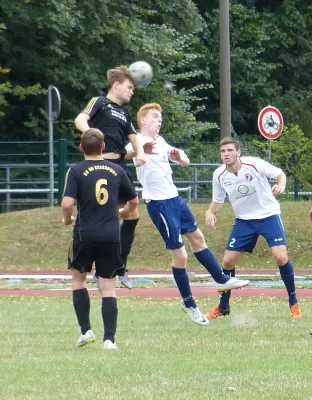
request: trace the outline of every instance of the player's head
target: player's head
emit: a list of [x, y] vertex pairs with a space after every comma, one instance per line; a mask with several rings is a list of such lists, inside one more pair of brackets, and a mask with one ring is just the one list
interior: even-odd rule
[[82, 133], [80, 147], [84, 154], [88, 156], [96, 156], [101, 155], [103, 150], [104, 150], [104, 135], [99, 129], [91, 128]]
[[134, 92], [135, 84], [128, 70], [127, 66], [120, 66], [114, 68], [107, 71], [107, 87], [108, 93], [112, 95], [117, 102], [121, 104], [130, 102]]
[[230, 137], [226, 137], [221, 140], [220, 144], [220, 148], [221, 158], [224, 163], [229, 166], [235, 164], [240, 157], [240, 145], [238, 141], [234, 138]]
[[142, 106], [139, 110], [137, 114], [137, 122], [140, 130], [149, 130], [153, 134], [158, 134], [162, 124], [162, 110], [161, 106], [157, 103], [149, 103]]

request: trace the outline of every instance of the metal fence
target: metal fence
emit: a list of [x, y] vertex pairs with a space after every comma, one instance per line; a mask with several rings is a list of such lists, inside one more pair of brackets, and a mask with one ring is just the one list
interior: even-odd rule
[[[0, 142], [0, 212], [7, 212], [22, 209], [46, 206], [60, 203], [64, 184], [66, 169], [72, 165], [82, 160], [82, 154], [79, 150], [79, 142], [72, 142], [62, 139], [54, 142], [53, 168], [54, 172], [54, 187], [52, 192], [50, 187], [49, 172], [49, 142]], [[189, 168], [182, 168], [172, 163], [174, 181], [181, 195], [189, 202], [210, 202], [212, 194], [212, 180], [213, 172], [219, 165], [219, 148], [217, 143], [201, 144], [202, 152], [199, 158], [209, 158], [209, 162], [193, 162]], [[305, 188], [300, 187], [298, 183], [289, 177], [287, 186], [288, 198], [296, 200], [303, 198], [309, 198], [312, 194]], [[189, 154], [191, 150], [184, 144], [175, 144], [179, 147], [183, 147]], [[130, 161], [129, 166], [135, 178], [135, 167]], [[251, 149], [242, 147], [242, 153], [247, 155]], [[136, 180], [136, 186], [141, 187]]]

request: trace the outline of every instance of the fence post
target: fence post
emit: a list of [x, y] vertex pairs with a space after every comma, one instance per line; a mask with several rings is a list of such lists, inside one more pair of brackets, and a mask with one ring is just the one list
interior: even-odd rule
[[192, 188], [190, 185], [188, 188], [188, 203], [191, 203], [192, 201]]
[[297, 201], [299, 200], [299, 190], [300, 188], [299, 181], [295, 176], [294, 181], [294, 200]]
[[197, 202], [198, 190], [198, 173], [197, 164], [194, 169], [194, 198]]
[[[6, 195], [6, 211], [9, 212], [11, 211], [11, 195], [9, 191]], [[10, 181], [10, 167], [7, 167], [6, 170], [6, 189], [10, 189], [11, 188]]]
[[65, 182], [66, 171], [67, 167], [67, 140], [65, 139], [59, 139], [58, 142], [59, 149], [58, 166], [58, 203], [60, 206], [62, 199], [62, 198]]

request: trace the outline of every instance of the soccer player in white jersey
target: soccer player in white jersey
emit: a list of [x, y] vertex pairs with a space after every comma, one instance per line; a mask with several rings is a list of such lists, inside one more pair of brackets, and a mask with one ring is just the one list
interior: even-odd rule
[[[193, 251], [196, 258], [207, 270], [217, 283], [217, 289], [221, 291], [240, 288], [247, 285], [249, 281], [230, 277], [224, 274], [214, 255], [207, 247], [203, 234], [199, 229], [193, 215], [185, 202], [179, 194], [172, 180], [172, 171], [169, 160], [186, 167], [190, 164], [189, 159], [183, 151], [169, 145], [159, 133], [162, 123], [162, 110], [159, 104], [153, 103], [142, 106], [138, 112], [137, 119], [143, 141], [154, 142], [154, 154], [145, 154], [147, 160], [146, 164], [136, 168], [138, 179], [143, 188], [142, 196], [145, 201], [149, 215], [162, 237], [172, 256], [172, 270], [174, 278], [183, 300], [181, 304], [182, 308], [189, 316], [193, 322], [202, 325], [207, 325], [209, 321], [203, 316], [193, 299], [188, 276], [186, 271], [187, 255], [182, 236], [183, 235], [189, 240]], [[135, 154], [130, 145], [126, 158], [134, 158]]]
[[[206, 225], [215, 230], [217, 220], [216, 215], [220, 210], [227, 194], [233, 208], [236, 219], [229, 237], [224, 256], [223, 265], [224, 273], [230, 276], [235, 276], [235, 267], [243, 252], [252, 252], [260, 235], [264, 237], [271, 249], [274, 258], [279, 268], [281, 277], [286, 287], [289, 299], [291, 318], [300, 318], [302, 315], [296, 295], [293, 267], [287, 256], [286, 241], [285, 233], [280, 213], [280, 205], [275, 196], [281, 195], [285, 191], [286, 183], [286, 176], [282, 170], [259, 158], [253, 157], [240, 157], [240, 146], [237, 140], [231, 137], [226, 137], [220, 143], [221, 158], [224, 164], [215, 170], [213, 176], [213, 199], [206, 213]], [[221, 294], [220, 304], [205, 315], [209, 319], [213, 319], [230, 314], [229, 302], [231, 291]], [[277, 183], [271, 187], [267, 178], [277, 179]]]

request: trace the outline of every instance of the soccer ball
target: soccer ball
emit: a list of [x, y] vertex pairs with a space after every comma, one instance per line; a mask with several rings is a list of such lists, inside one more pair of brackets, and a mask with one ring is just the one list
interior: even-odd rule
[[151, 66], [151, 65], [144, 61], [137, 61], [129, 66], [128, 70], [137, 88], [144, 88], [150, 84], [152, 80], [153, 76], [153, 70]]

